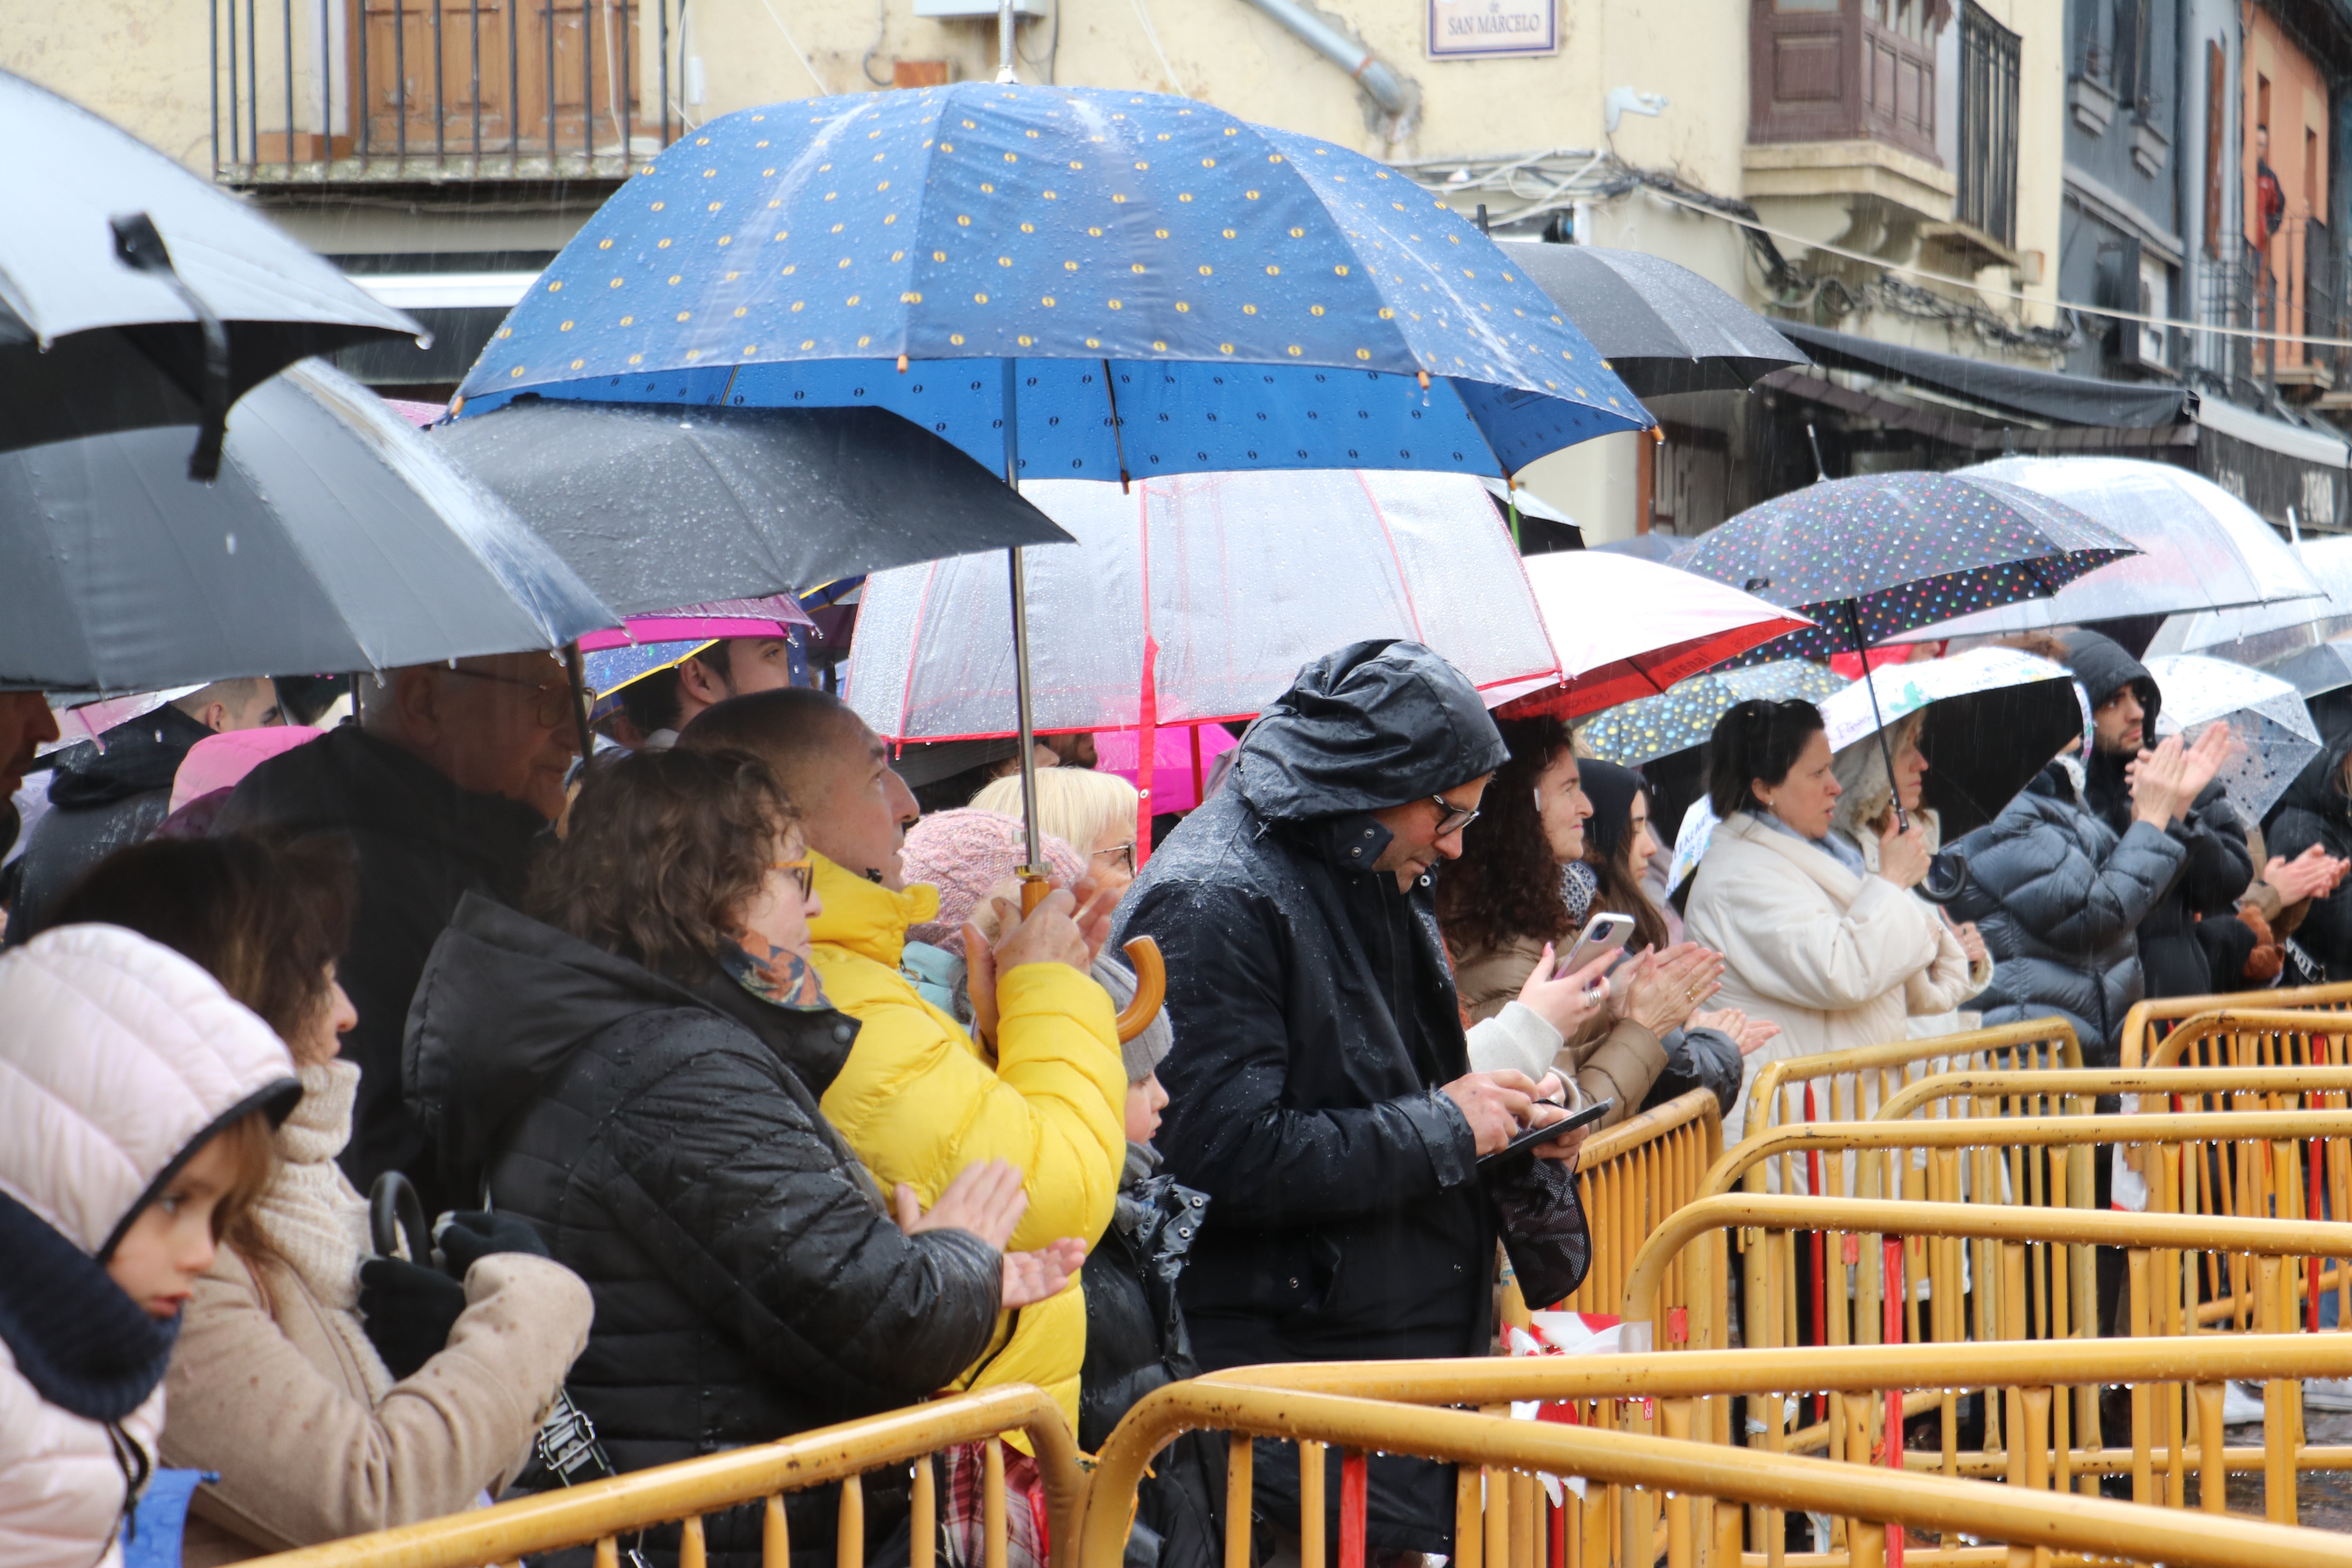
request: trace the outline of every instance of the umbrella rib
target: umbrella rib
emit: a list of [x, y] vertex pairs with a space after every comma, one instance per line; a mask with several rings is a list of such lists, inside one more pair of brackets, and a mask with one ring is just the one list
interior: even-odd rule
[[1425, 646], [1418, 607], [1384, 510], [1361, 470], [1351, 471], [1364, 491], [1373, 517], [1380, 526], [1412, 626], [1415, 642]]

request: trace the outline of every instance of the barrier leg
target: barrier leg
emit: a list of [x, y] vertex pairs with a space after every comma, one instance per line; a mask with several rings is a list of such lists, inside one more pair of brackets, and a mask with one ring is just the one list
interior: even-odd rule
[[2226, 1512], [2226, 1478], [2222, 1415], [2225, 1388], [2221, 1384], [2198, 1384], [2193, 1388], [2199, 1420], [2200, 1475], [2200, 1506], [2203, 1511], [2216, 1513]]
[[[910, 1568], [934, 1568], [937, 1541], [936, 1479], [932, 1457], [926, 1455], [914, 1462], [910, 1504]], [[765, 1568], [790, 1568], [789, 1543], [782, 1499], [770, 1499], [764, 1530]]]
[[[1325, 1568], [1327, 1542], [1326, 1484], [1326, 1444], [1303, 1440], [1297, 1444], [1299, 1470], [1300, 1529], [1299, 1560], [1302, 1568]], [[1493, 1560], [1500, 1563], [1499, 1553]]]
[[707, 1555], [704, 1522], [699, 1515], [689, 1515], [683, 1521], [678, 1559], [679, 1568], [706, 1568]]
[[[1229, 1435], [1224, 1568], [1249, 1568], [1252, 1552], [1254, 1443], [1246, 1435]], [[1461, 1527], [1460, 1504], [1457, 1500], [1457, 1531], [1455, 1562], [1465, 1568], [1479, 1568], [1474, 1529], [1466, 1537]], [[1470, 1518], [1475, 1527], [1475, 1510]]]
[[[1476, 1468], [1465, 1465], [1457, 1467], [1454, 1554], [1452, 1568], [1483, 1568], [1482, 1474]], [[1236, 1541], [1236, 1521], [1247, 1518], [1232, 1500], [1234, 1494], [1234, 1468], [1229, 1464], [1226, 1568], [1249, 1568], [1249, 1547], [1245, 1527]], [[1239, 1471], [1245, 1484], [1247, 1466], [1243, 1464]], [[1246, 1440], [1235, 1439], [1238, 1446]]]
[[[1695, 1500], [1686, 1492], [1677, 1492], [1671, 1495], [1665, 1506], [1668, 1568], [1694, 1568], [1696, 1557]], [[1687, 1441], [1692, 1426], [1693, 1402], [1685, 1398], [1663, 1401], [1664, 1436]]]
[[[1001, 1439], [992, 1436], [983, 1445], [983, 1485], [982, 1509], [984, 1568], [1006, 1568], [1008, 1548], [1004, 1470]], [[852, 1539], [849, 1526], [852, 1505], [852, 1489], [856, 1484], [853, 1479], [843, 1485], [843, 1542]], [[860, 1546], [856, 1554], [843, 1559], [838, 1568], [862, 1568], [862, 1498], [858, 1500]]]
[[1342, 1455], [1339, 1568], [1365, 1568], [1368, 1503], [1367, 1458], [1362, 1450], [1347, 1450]]
[[[935, 1515], [925, 1510], [930, 1506], [928, 1483], [930, 1461], [928, 1457], [919, 1461], [909, 1568], [930, 1568], [936, 1553]], [[762, 1568], [791, 1568], [789, 1527], [782, 1497], [772, 1495], [764, 1504], [762, 1536]]]
[[[2145, 1505], [2153, 1501], [2152, 1431], [2151, 1391], [2145, 1383], [2133, 1384], [2130, 1394], [2133, 1454], [2132, 1460], [2133, 1501]], [[2128, 1249], [2128, 1288], [2131, 1337], [2143, 1339], [2149, 1333], [2149, 1255], [2147, 1248]]]

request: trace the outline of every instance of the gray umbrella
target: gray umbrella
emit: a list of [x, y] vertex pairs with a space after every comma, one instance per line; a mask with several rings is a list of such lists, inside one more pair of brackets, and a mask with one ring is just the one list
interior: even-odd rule
[[7, 184], [8, 222], [0, 227], [0, 450], [129, 428], [199, 425], [210, 458], [217, 459], [218, 418], [236, 398], [293, 362], [355, 343], [422, 333], [415, 321], [374, 300], [260, 214], [104, 120], [20, 78], [0, 71], [0, 144], [16, 148]]
[[1662, 258], [1615, 248], [1551, 244], [1514, 244], [1505, 250], [1600, 351], [1620, 379], [1639, 396], [1702, 390], [1740, 390], [1771, 371], [1808, 363], [1809, 357], [1757, 313], [1698, 274]]
[[715, 599], [794, 591], [859, 574], [967, 553], [1071, 541], [1071, 536], [996, 476], [934, 434], [881, 409], [707, 408], [528, 400], [433, 429], [431, 442], [499, 492], [596, 592], [628, 616]]
[[552, 647], [619, 619], [498, 500], [436, 452], [431, 444], [358, 383], [316, 363], [299, 365], [256, 388], [233, 412], [218, 480], [207, 485], [185, 478], [186, 427], [133, 430], [0, 453], [0, 687], [74, 690], [142, 689], [242, 676], [383, 668], [477, 654]]

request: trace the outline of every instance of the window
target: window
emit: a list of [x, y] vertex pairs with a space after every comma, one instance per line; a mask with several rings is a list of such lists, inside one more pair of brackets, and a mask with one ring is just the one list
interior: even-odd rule
[[1760, 143], [1872, 139], [1937, 163], [1936, 114], [1936, 42], [1943, 12], [1934, 0], [1845, 0], [1832, 6], [1810, 0], [1750, 0], [1750, 142]]
[[2008, 246], [2015, 243], [2020, 79], [2020, 37], [1994, 20], [1975, 0], [1962, 0], [1957, 216], [1963, 222]]
[[2122, 104], [2145, 115], [2152, 106], [2155, 74], [2155, 39], [2153, 28], [2152, 0], [2116, 0], [2114, 21], [2114, 88]]

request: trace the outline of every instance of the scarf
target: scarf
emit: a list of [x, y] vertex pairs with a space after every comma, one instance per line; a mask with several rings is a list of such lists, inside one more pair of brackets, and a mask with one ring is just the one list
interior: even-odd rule
[[1562, 868], [1561, 881], [1562, 896], [1568, 910], [1570, 927], [1580, 929], [1587, 920], [1599, 888], [1599, 874], [1591, 865], [1581, 860], [1567, 863]]
[[1821, 838], [1812, 838], [1800, 833], [1769, 810], [1750, 807], [1750, 814], [1772, 829], [1823, 852], [1857, 877], [1867, 876], [1868, 872], [1860, 849], [1843, 835], [1834, 831]]
[[763, 951], [760, 957], [738, 943], [728, 943], [717, 955], [721, 967], [748, 992], [772, 1005], [795, 1011], [821, 1011], [832, 1008], [816, 973], [803, 955], [777, 947], [753, 933], [745, 933], [745, 939]]
[[362, 1373], [371, 1404], [380, 1401], [394, 1382], [364, 1331], [357, 1313], [360, 1267], [373, 1252], [368, 1207], [336, 1161], [349, 1141], [360, 1069], [355, 1063], [338, 1058], [299, 1068], [303, 1096], [274, 1137], [278, 1167], [252, 1210], [253, 1223], [269, 1251], [320, 1301]]

